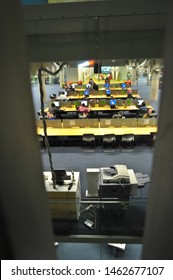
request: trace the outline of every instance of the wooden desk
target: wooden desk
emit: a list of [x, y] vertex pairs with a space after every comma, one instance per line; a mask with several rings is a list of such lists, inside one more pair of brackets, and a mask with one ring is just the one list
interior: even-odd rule
[[[67, 185], [61, 185], [63, 186], [56, 185], [56, 189], [53, 188], [52, 177], [52, 173], [50, 172], [43, 172], [44, 178], [45, 186], [48, 196], [48, 200], [52, 218], [63, 219], [73, 219], [78, 220], [80, 215], [80, 200], [81, 196], [80, 189], [80, 183], [79, 172], [74, 172], [74, 178], [75, 180], [71, 189], [69, 191], [68, 189], [68, 183], [72, 181], [68, 180], [64, 181]], [[71, 172], [67, 172], [67, 175], [72, 175]]]
[[[124, 88], [118, 87], [112, 87], [110, 83], [110, 87], [111, 91], [127, 91], [128, 89], [129, 88], [122, 89]], [[85, 88], [75, 88], [75, 91], [78, 92], [84, 92], [86, 90], [86, 86]], [[99, 91], [105, 91], [106, 89], [106, 88], [102, 86], [103, 87], [99, 87]], [[132, 90], [132, 92], [136, 92], [138, 90]]]
[[[68, 95], [69, 100], [79, 100], [85, 98], [86, 100], [97, 99], [111, 99], [112, 97], [118, 99], [125, 99], [127, 98], [127, 94], [123, 94], [111, 92], [111, 96], [107, 96], [105, 93], [99, 94], [98, 95], [98, 91], [97, 93], [96, 91], [94, 95], [93, 92], [88, 96], [90, 97], [85, 97], [82, 93], [80, 96], [77, 92], [77, 95], [73, 94], [75, 95]], [[140, 98], [140, 95], [138, 94], [133, 94], [133, 97], [136, 98]]]
[[[130, 106], [117, 106], [114, 108], [110, 108], [110, 106], [108, 105], [106, 105], [102, 107], [101, 106], [89, 107], [91, 106], [87, 107], [92, 111], [94, 112], [103, 111], [110, 111], [108, 112], [115, 111], [138, 111], [139, 109], [138, 107], [134, 105]], [[65, 112], [77, 112], [77, 109], [74, 107], [61, 107], [61, 111], [62, 110]]]
[[[102, 136], [105, 134], [110, 134], [121, 135], [125, 134], [144, 135], [149, 135], [152, 133], [156, 133], [157, 131], [157, 127], [120, 127], [96, 128], [91, 128], [87, 127], [83, 128], [76, 127], [68, 128], [56, 128], [48, 127], [47, 130], [47, 135], [50, 136], [81, 136], [85, 133], [92, 133], [96, 136]], [[37, 127], [37, 134], [44, 136], [44, 133], [43, 128], [41, 128]]]

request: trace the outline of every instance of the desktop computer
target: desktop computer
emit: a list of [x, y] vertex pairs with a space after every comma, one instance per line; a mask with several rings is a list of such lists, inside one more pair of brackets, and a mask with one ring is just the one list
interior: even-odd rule
[[110, 83], [106, 83], [105, 86], [106, 89], [109, 89], [110, 87]]
[[109, 96], [111, 95], [111, 91], [108, 87], [108, 89], [106, 89], [106, 95]]
[[124, 83], [121, 84], [122, 89], [124, 89], [128, 86]]
[[58, 185], [62, 185], [64, 184], [64, 180], [71, 180], [71, 176], [66, 174], [66, 170], [62, 169], [58, 169], [60, 170], [53, 170], [55, 171], [56, 179], [56, 184]]
[[88, 105], [88, 101], [86, 100], [81, 100], [80, 105], [84, 105], [83, 104], [87, 107]]
[[110, 102], [110, 108], [116, 108], [116, 99], [111, 99]]
[[87, 97], [89, 97], [90, 93], [90, 90], [88, 89], [87, 88], [84, 92], [84, 96]]
[[58, 108], [60, 107], [60, 105], [59, 101], [55, 101], [53, 102], [57, 109]]

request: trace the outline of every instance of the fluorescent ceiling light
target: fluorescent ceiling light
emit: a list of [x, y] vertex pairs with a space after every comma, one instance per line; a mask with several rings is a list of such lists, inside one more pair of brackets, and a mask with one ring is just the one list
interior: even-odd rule
[[92, 60], [88, 60], [90, 61], [86, 61], [82, 63], [78, 64], [78, 68], [81, 68], [94, 65], [94, 61]]

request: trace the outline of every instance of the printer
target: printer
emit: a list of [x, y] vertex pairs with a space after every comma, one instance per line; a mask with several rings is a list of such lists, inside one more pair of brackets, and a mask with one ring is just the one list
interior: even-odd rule
[[103, 183], [122, 183], [122, 184], [126, 183], [130, 183], [130, 176], [127, 168], [126, 165], [114, 165], [114, 166], [102, 168], [101, 169]]

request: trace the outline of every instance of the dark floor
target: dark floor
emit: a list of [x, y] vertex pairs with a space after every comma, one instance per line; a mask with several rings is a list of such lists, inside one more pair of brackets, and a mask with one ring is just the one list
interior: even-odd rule
[[117, 259], [118, 260], [139, 260], [141, 256], [142, 249], [142, 245], [140, 244], [127, 244], [124, 252], [113, 247], [108, 245], [107, 243], [59, 243], [57, 247], [56, 246], [56, 251], [57, 259], [62, 260], [80, 260], [78, 259], [85, 260], [113, 260]]
[[[98, 167], [111, 166], [115, 164], [125, 164], [128, 168], [132, 169], [136, 172], [140, 172], [151, 176], [154, 148], [148, 145], [144, 142], [129, 150], [118, 147], [114, 150], [110, 152], [105, 152], [101, 147], [97, 146], [94, 150], [89, 152], [83, 149], [82, 145], [76, 145], [77, 142], [69, 141], [65, 141], [51, 147], [52, 157], [54, 168], [63, 168], [67, 170], [80, 171], [80, 179], [82, 188], [82, 198], [84, 198], [87, 186], [86, 175], [86, 170], [88, 167], [93, 168]], [[150, 188], [150, 184], [147, 184], [144, 189], [139, 189], [137, 197], [130, 202], [130, 207], [122, 216], [120, 212], [113, 213], [104, 209], [96, 209], [96, 222], [98, 226], [95, 233], [99, 235], [127, 235], [141, 237], [143, 233], [148, 194]], [[108, 245], [108, 242], [101, 242], [94, 240], [94, 244], [91, 240], [87, 242], [83, 243], [80, 241], [73, 243], [69, 241], [67, 242], [59, 242], [58, 237], [57, 239], [58, 244], [56, 247], [57, 259], [67, 260], [78, 259], [88, 260], [93, 259], [93, 260], [132, 259], [140, 259], [142, 248], [142, 244], [127, 244], [125, 252], [123, 253]], [[87, 217], [88, 213], [84, 211], [81, 215], [81, 220], [78, 222], [73, 222], [61, 221], [61, 223], [53, 219], [53, 225], [56, 236], [60, 235], [77, 234], [92, 235], [91, 230], [83, 227], [83, 220]], [[137, 88], [142, 98], [149, 99], [150, 86], [146, 85], [146, 79], [139, 78]], [[44, 171], [50, 171], [50, 166], [47, 152], [43, 148], [41, 151], [42, 162]], [[32, 89], [33, 93], [33, 97], [36, 113], [39, 109], [39, 98], [38, 87], [34, 86]], [[56, 89], [57, 85], [46, 86], [47, 93], [47, 97], [52, 93], [56, 93]], [[158, 112], [159, 101], [157, 102], [151, 102], [154, 109]]]
[[[68, 243], [60, 242], [58, 236], [65, 236], [74, 235], [78, 236], [82, 235], [115, 236], [121, 236], [123, 244], [127, 238], [131, 237], [135, 240], [142, 238], [144, 226], [147, 201], [150, 184], [148, 184], [143, 188], [138, 190], [138, 193], [136, 197], [131, 198], [129, 209], [122, 212], [120, 208], [107, 208], [107, 206], [103, 209], [94, 208], [96, 215], [93, 219], [88, 211], [82, 211], [85, 205], [81, 205], [81, 213], [79, 221], [53, 220], [53, 226], [55, 235], [59, 243], [56, 248], [57, 254], [57, 258], [62, 259], [114, 259], [118, 258], [125, 259], [138, 259], [140, 256], [142, 248], [142, 244], [128, 244], [124, 253], [118, 252], [114, 249], [105, 243], [100, 243], [93, 238], [93, 244], [90, 239], [89, 243], [84, 243], [78, 242], [72, 243], [69, 239]], [[93, 168], [96, 167], [110, 166], [114, 164], [125, 164], [136, 172], [151, 175], [153, 155], [154, 148], [143, 144], [135, 147], [131, 150], [123, 150], [119, 148], [109, 153], [104, 151], [98, 147], [92, 152], [86, 152], [82, 146], [51, 147], [52, 156], [54, 168], [64, 168], [68, 170], [80, 171], [80, 177], [82, 194], [82, 198], [84, 199], [87, 186], [86, 177], [86, 169], [89, 167]], [[41, 153], [43, 165], [43, 170], [50, 170], [47, 152], [43, 149]], [[87, 218], [94, 220], [96, 216], [96, 229], [92, 230], [86, 227], [83, 223]]]

